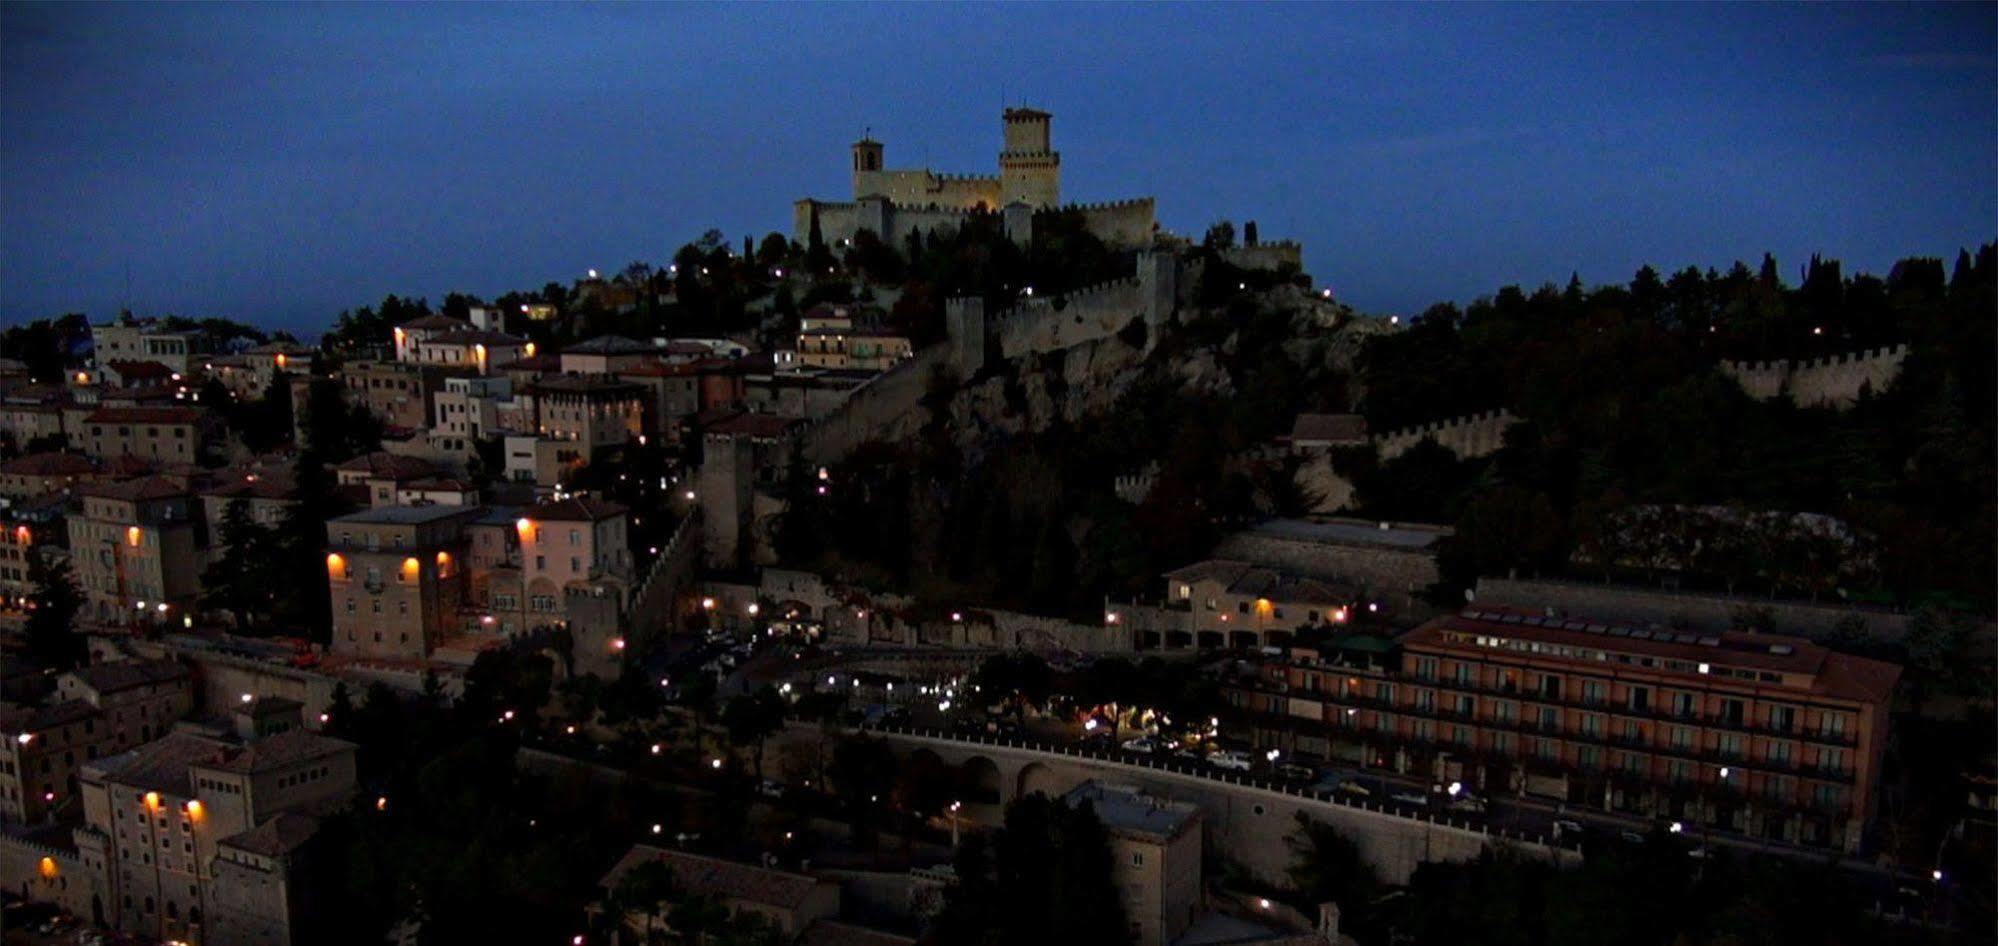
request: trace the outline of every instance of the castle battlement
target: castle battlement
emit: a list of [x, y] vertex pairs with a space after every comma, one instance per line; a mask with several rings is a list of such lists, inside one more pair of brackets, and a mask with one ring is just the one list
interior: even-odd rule
[[1058, 311], [1057, 302], [1064, 309], [1071, 305], [1086, 304], [1114, 294], [1127, 292], [1140, 288], [1141, 280], [1134, 276], [1094, 284], [1058, 294], [1023, 300], [995, 314], [993, 322], [1003, 322], [1016, 316], [1030, 317], [1043, 315], [1052, 311]]
[[1051, 209], [1063, 211], [1080, 211], [1084, 213], [1134, 209], [1140, 209], [1156, 205], [1153, 197], [1139, 197], [1112, 201], [1085, 203], [1067, 203]]
[[1513, 418], [1509, 410], [1501, 408], [1483, 412], [1430, 422], [1420, 425], [1393, 430], [1382, 435], [1377, 439], [1388, 440], [1410, 437], [1418, 437], [1487, 423], [1498, 418]]
[[1425, 440], [1433, 440], [1462, 458], [1469, 459], [1494, 453], [1503, 446], [1504, 432], [1518, 419], [1507, 408], [1493, 410], [1436, 421], [1390, 431], [1372, 438], [1381, 460], [1392, 459]]
[[1909, 350], [1904, 343], [1804, 360], [1762, 361], [1724, 361], [1719, 370], [1736, 380], [1747, 394], [1758, 400], [1771, 400], [1788, 394], [1799, 406], [1843, 407], [1857, 401], [1863, 391], [1884, 391], [1897, 376]]

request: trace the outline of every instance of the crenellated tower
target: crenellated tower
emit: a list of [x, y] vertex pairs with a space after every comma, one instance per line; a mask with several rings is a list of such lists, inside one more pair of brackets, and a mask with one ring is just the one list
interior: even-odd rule
[[1053, 207], [1059, 205], [1059, 176], [1060, 154], [1051, 148], [1051, 113], [1029, 108], [1009, 109], [1003, 111], [1004, 147], [1000, 155], [1001, 196], [1004, 204], [1022, 203], [1035, 208]]
[[852, 144], [852, 170], [854, 199], [876, 192], [873, 182], [877, 174], [883, 170], [884, 146], [881, 142], [872, 139], [870, 135]]

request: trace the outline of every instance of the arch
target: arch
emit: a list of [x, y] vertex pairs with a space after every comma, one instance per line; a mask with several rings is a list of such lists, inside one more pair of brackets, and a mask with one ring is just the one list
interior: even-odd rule
[[1165, 639], [1165, 645], [1167, 649], [1184, 649], [1194, 646], [1194, 637], [1191, 632], [1178, 630], [1166, 632]]
[[1020, 798], [1038, 792], [1054, 797], [1059, 794], [1057, 778], [1054, 772], [1047, 764], [1040, 762], [1032, 762], [1022, 768], [1017, 775], [1014, 798]]
[[1204, 630], [1197, 632], [1196, 638], [1198, 647], [1204, 650], [1221, 648], [1224, 644], [1225, 640], [1223, 632]]
[[1155, 650], [1160, 648], [1162, 644], [1162, 639], [1159, 632], [1150, 630], [1143, 630], [1138, 633], [1135, 645], [1138, 650]]
[[1000, 774], [997, 764], [985, 756], [972, 756], [963, 763], [960, 769], [966, 802], [977, 804], [998, 804], [1003, 800]]
[[1250, 631], [1237, 630], [1229, 633], [1229, 646], [1238, 649], [1251, 649], [1259, 646], [1258, 636], [1256, 632]]
[[909, 753], [904, 765], [911, 768], [919, 767], [932, 767], [941, 769], [945, 767], [941, 756], [931, 749], [924, 747], [919, 747]]

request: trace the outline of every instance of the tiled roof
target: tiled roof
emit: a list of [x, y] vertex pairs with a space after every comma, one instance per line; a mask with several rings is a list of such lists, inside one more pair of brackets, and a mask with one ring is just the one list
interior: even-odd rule
[[96, 469], [88, 458], [67, 452], [54, 451], [26, 455], [0, 463], [0, 474], [34, 476], [78, 475], [91, 473]]
[[534, 383], [531, 388], [536, 393], [569, 394], [587, 395], [593, 394], [637, 396], [642, 390], [635, 384], [601, 376], [561, 375], [540, 380]]
[[442, 471], [434, 464], [424, 459], [390, 453], [386, 451], [374, 451], [348, 460], [337, 467], [338, 472], [365, 473], [371, 478], [387, 478], [399, 481], [439, 475]]
[[121, 784], [185, 797], [192, 794], [189, 766], [197, 764], [214, 764], [222, 755], [226, 746], [215, 739], [193, 733], [174, 731], [156, 740], [124, 753], [97, 761], [94, 766], [108, 778]]
[[174, 406], [170, 407], [105, 407], [92, 412], [85, 420], [89, 423], [124, 424], [191, 424], [197, 422], [203, 413], [199, 410], [191, 407]]
[[49, 706], [32, 706], [17, 704], [0, 704], [0, 734], [12, 735], [22, 733], [31, 733], [77, 721], [98, 714], [99, 710], [87, 701], [78, 699], [60, 702]]
[[704, 429], [706, 434], [721, 434], [768, 439], [783, 438], [799, 421], [795, 418], [788, 418], [772, 414], [750, 413], [740, 413], [707, 425]]
[[304, 814], [285, 812], [272, 817], [256, 828], [222, 839], [219, 844], [267, 857], [281, 857], [295, 850], [313, 837], [319, 827], [319, 820]]
[[1248, 563], [1226, 560], [1212, 559], [1199, 562], [1165, 573], [1164, 577], [1171, 581], [1190, 583], [1213, 580], [1231, 583], [1251, 567]]
[[114, 662], [94, 664], [71, 671], [81, 682], [100, 693], [113, 693], [137, 687], [156, 684], [188, 677], [188, 669], [173, 660], [127, 660]]
[[227, 771], [249, 773], [338, 754], [353, 748], [352, 744], [302, 729], [289, 729], [241, 747], [226, 748], [216, 761], [203, 765]]
[[78, 490], [84, 496], [136, 502], [187, 495], [189, 491], [180, 484], [166, 477], [149, 475], [134, 479], [86, 484]]
[[150, 378], [157, 379], [170, 379], [175, 373], [172, 368], [160, 363], [148, 361], [115, 360], [107, 363], [107, 367], [122, 377], [128, 379]]
[[439, 314], [431, 314], [402, 324], [400, 328], [409, 329], [449, 331], [469, 330], [474, 328], [473, 324], [466, 320]]
[[635, 845], [600, 881], [605, 889], [613, 889], [627, 872], [648, 861], [663, 863], [671, 869], [678, 888], [695, 895], [743, 901], [787, 909], [797, 909], [814, 890], [833, 883], [809, 876], [644, 845]]
[[597, 521], [625, 514], [628, 509], [617, 503], [590, 497], [577, 497], [570, 499], [539, 504], [527, 510], [524, 514], [527, 518], [545, 521]]

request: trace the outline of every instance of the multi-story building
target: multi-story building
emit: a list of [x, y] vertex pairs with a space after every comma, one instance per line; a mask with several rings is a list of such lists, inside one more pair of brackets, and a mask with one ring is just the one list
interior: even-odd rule
[[[794, 942], [814, 923], [837, 918], [841, 908], [841, 887], [833, 880], [642, 844], [632, 847], [601, 880], [598, 887], [606, 891], [615, 890], [627, 873], [646, 863], [661, 863], [669, 869], [678, 889], [688, 896], [706, 897], [733, 916], [754, 916], [776, 930], [782, 942]], [[634, 934], [618, 941], [633, 941], [641, 931], [662, 925], [663, 917], [635, 911], [619, 919], [618, 927]]]
[[439, 333], [397, 345], [406, 355], [402, 360], [418, 364], [471, 369], [480, 376], [534, 354], [535, 344], [525, 339], [503, 333], [469, 328]]
[[590, 452], [605, 448], [623, 445], [643, 434], [645, 392], [639, 385], [599, 376], [562, 375], [537, 382], [531, 390], [537, 409], [537, 432], [540, 436], [580, 445]]
[[589, 449], [580, 444], [566, 440], [530, 435], [506, 436], [503, 443], [504, 457], [503, 476], [508, 482], [536, 484], [539, 492], [549, 491], [566, 482], [569, 475], [589, 460]]
[[624, 506], [590, 497], [578, 497], [515, 510], [490, 510], [468, 527], [467, 547], [473, 573], [473, 604], [503, 633], [570, 621], [567, 604], [570, 591], [592, 586], [627, 588], [634, 577], [634, 564], [629, 548], [629, 517]]
[[1298, 648], [1226, 689], [1259, 743], [1299, 751], [1325, 750], [1333, 756], [1498, 793], [1519, 793], [1800, 844], [1856, 850], [1873, 812], [1898, 666], [1836, 652], [1801, 638], [1736, 632], [1693, 633], [1493, 609], [1470, 609], [1403, 633], [1379, 660], [1356, 660], [1333, 649]]
[[333, 623], [332, 651], [343, 655], [414, 660], [426, 659], [441, 640], [454, 630], [464, 595], [464, 525], [480, 511], [474, 506], [384, 506], [329, 520], [327, 565]]
[[1239, 561], [1207, 560], [1166, 573], [1167, 594], [1165, 614], [1180, 617], [1180, 626], [1169, 626], [1161, 643], [1170, 649], [1194, 644], [1202, 648], [1272, 646], [1288, 645], [1299, 628], [1309, 626], [1334, 626], [1345, 623], [1358, 603], [1358, 593], [1327, 582]]
[[375, 507], [397, 505], [397, 490], [411, 483], [440, 476], [443, 472], [438, 466], [426, 460], [383, 451], [374, 451], [343, 462], [335, 470], [337, 482], [344, 487], [353, 487], [365, 490], [368, 503]]
[[[260, 738], [252, 731], [216, 734], [177, 731], [134, 750], [86, 764], [81, 781], [86, 826], [76, 831], [79, 849], [101, 852], [112, 901], [102, 906], [108, 924], [125, 933], [171, 940], [226, 943], [289, 943], [296, 930], [269, 935], [269, 923], [292, 918], [297, 894], [290, 883], [291, 856], [311, 834], [312, 816], [337, 810], [349, 802], [355, 786], [355, 746], [294, 727]], [[237, 934], [260, 929], [266, 933], [245, 939]], [[256, 881], [277, 885], [275, 889], [249, 886]], [[289, 814], [307, 819], [278, 822]]]
[[1195, 804], [1152, 796], [1135, 786], [1108, 784], [1092, 780], [1077, 786], [1064, 799], [1073, 808], [1088, 803], [1109, 833], [1113, 860], [1113, 882], [1120, 895], [1131, 926], [1132, 941], [1142, 946], [1163, 946], [1178, 939], [1191, 924], [1202, 899], [1202, 860], [1201, 811]]
[[159, 407], [101, 407], [85, 416], [81, 431], [80, 447], [88, 455], [104, 461], [128, 455], [155, 462], [191, 464], [200, 460], [212, 427], [212, 421], [206, 412], [198, 408], [183, 406]]
[[394, 355], [396, 362], [410, 362], [419, 360], [414, 352], [424, 342], [443, 334], [481, 328], [470, 321], [440, 314], [433, 314], [404, 323], [393, 329]]
[[313, 348], [293, 343], [273, 342], [254, 346], [236, 354], [217, 356], [203, 360], [202, 369], [210, 377], [219, 381], [238, 399], [256, 400], [262, 398], [272, 382], [281, 373], [296, 376], [311, 376], [316, 365], [317, 353]]
[[913, 355], [913, 345], [907, 336], [873, 325], [857, 324], [853, 310], [844, 306], [820, 305], [801, 316], [796, 349], [800, 365], [807, 367], [849, 369], [877, 371], [884, 370]]
[[68, 541], [74, 574], [85, 600], [79, 620], [102, 625], [152, 624], [185, 617], [198, 598], [206, 530], [188, 488], [165, 477], [149, 476], [131, 480], [94, 483], [80, 489], [81, 507], [67, 519]]
[[428, 426], [437, 393], [442, 390], [447, 377], [469, 373], [463, 370], [452, 372], [435, 365], [423, 365], [406, 362], [361, 361], [347, 363], [340, 374], [349, 402], [364, 407], [389, 427], [420, 431]]
[[116, 322], [91, 326], [93, 355], [97, 364], [104, 365], [114, 361], [147, 361], [157, 363], [183, 375], [188, 374], [194, 358], [199, 352], [199, 335], [193, 332], [169, 330], [153, 319], [135, 320], [124, 314]]
[[456, 436], [475, 441], [507, 432], [523, 432], [531, 427], [510, 430], [502, 424], [502, 416], [516, 416], [529, 409], [522, 405], [515, 406], [511, 378], [502, 376], [447, 378], [444, 390], [436, 394], [434, 415], [429, 429], [435, 434]]
[[597, 336], [566, 348], [560, 354], [560, 369], [563, 373], [591, 375], [617, 374], [627, 369], [657, 362], [660, 350], [647, 343], [616, 335]]
[[125, 751], [166, 732], [193, 704], [188, 671], [176, 662], [147, 660], [94, 665], [59, 675], [55, 694], [46, 706], [0, 706], [0, 791], [0, 818], [20, 822], [35, 822], [76, 796], [76, 777], [82, 765], [101, 757]]
[[30, 500], [44, 497], [65, 495], [96, 472], [95, 464], [81, 455], [64, 452], [44, 452], [22, 456], [0, 463], [0, 496], [16, 500]]

